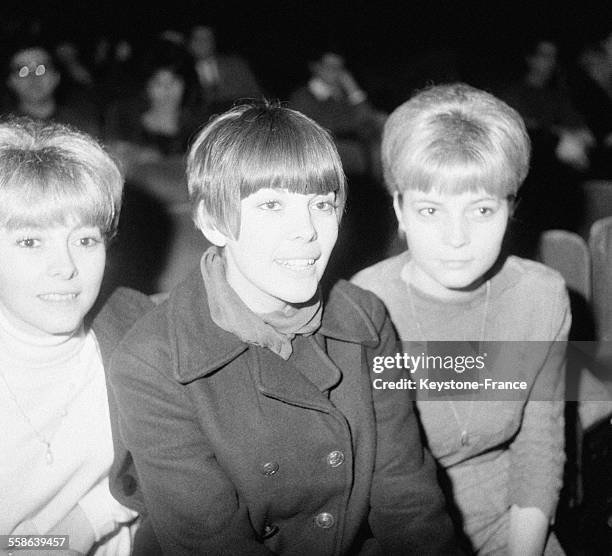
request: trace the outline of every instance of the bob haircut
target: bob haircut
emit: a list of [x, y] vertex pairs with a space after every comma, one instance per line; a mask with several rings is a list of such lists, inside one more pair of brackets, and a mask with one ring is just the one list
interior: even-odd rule
[[195, 223], [201, 228], [201, 216], [211, 219], [207, 222], [228, 237], [237, 238], [240, 227], [240, 201], [262, 188], [285, 189], [293, 193], [311, 194], [336, 193], [337, 214], [340, 220], [346, 196], [346, 181], [338, 152], [329, 133], [311, 119], [301, 113], [275, 103], [263, 102], [238, 105], [213, 119], [197, 135], [190, 149], [187, 162], [187, 180]]
[[384, 128], [382, 146], [383, 169], [386, 185], [392, 194], [400, 194], [407, 189], [428, 192], [433, 189], [447, 193], [484, 190], [488, 193], [501, 198], [514, 199], [529, 170], [530, 142], [523, 120], [515, 110], [491, 94], [462, 83], [429, 87], [421, 91], [397, 108], [389, 117]]
[[0, 226], [7, 228], [51, 226], [75, 219], [85, 225], [98, 227], [107, 241], [113, 237], [116, 231], [121, 205], [123, 178], [116, 164], [97, 141], [88, 135], [61, 124], [41, 122], [26, 118], [14, 118], [0, 121]]

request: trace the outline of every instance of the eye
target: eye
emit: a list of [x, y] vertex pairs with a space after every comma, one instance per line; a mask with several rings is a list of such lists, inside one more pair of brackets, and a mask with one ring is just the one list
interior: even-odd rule
[[39, 247], [41, 243], [39, 239], [27, 237], [21, 239], [17, 241], [17, 245], [20, 247], [27, 248], [32, 248]]
[[434, 207], [427, 207], [419, 209], [418, 210], [419, 214], [423, 216], [434, 216], [438, 212], [436, 208]]
[[99, 244], [101, 243], [101, 239], [96, 237], [82, 237], [78, 239], [78, 245], [89, 248], [90, 247], [94, 247]]
[[276, 211], [281, 209], [282, 207], [280, 202], [276, 200], [269, 200], [260, 204], [259, 207], [260, 208], [267, 211]]
[[30, 72], [28, 66], [24, 66], [20, 68], [18, 72], [19, 77], [24, 78], [28, 76]]
[[334, 200], [328, 200], [322, 199], [314, 202], [313, 206], [316, 210], [321, 212], [330, 213], [335, 212], [336, 206]]
[[35, 71], [35, 75], [37, 76], [41, 76], [45, 74], [46, 72], [46, 68], [44, 64], [40, 64], [36, 67]]
[[74, 245], [81, 247], [87, 248], [91, 248], [95, 247], [103, 242], [102, 235], [97, 227], [87, 227], [75, 231], [72, 241]]
[[479, 206], [475, 208], [475, 215], [478, 217], [482, 218], [486, 218], [491, 216], [495, 214], [496, 210], [494, 207], [490, 206]]

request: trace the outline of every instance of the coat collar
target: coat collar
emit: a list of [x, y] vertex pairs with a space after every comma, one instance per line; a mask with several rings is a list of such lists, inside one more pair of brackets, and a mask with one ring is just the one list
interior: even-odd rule
[[[216, 371], [249, 349], [249, 345], [234, 335], [220, 328], [212, 321], [208, 307], [207, 293], [199, 269], [193, 271], [187, 279], [173, 291], [167, 302], [169, 306], [167, 310], [174, 364], [173, 374], [180, 383], [187, 383]], [[364, 310], [349, 294], [347, 290], [352, 287], [344, 281], [335, 286], [329, 296], [324, 309], [321, 327], [317, 333], [332, 339], [352, 343], [373, 346], [379, 342], [378, 334]]]

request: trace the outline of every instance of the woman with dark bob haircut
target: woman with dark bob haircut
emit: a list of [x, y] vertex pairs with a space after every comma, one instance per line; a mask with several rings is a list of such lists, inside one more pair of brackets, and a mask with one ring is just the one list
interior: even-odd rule
[[[199, 133], [189, 152], [187, 173], [195, 223], [213, 246], [203, 254], [200, 267], [170, 293], [169, 299], [138, 323], [123, 343], [113, 365], [113, 384], [119, 400], [121, 433], [133, 455], [152, 525], [166, 554], [316, 555], [371, 554], [450, 554], [455, 552], [451, 523], [444, 509], [431, 458], [423, 449], [412, 404], [403, 391], [379, 391], [372, 389], [372, 363], [396, 351], [396, 339], [387, 313], [378, 298], [344, 281], [336, 284], [324, 305], [318, 287], [336, 239], [345, 197], [345, 179], [336, 148], [328, 133], [304, 114], [276, 105], [240, 105], [215, 118]], [[388, 379], [401, 380], [401, 370], [389, 369]]]

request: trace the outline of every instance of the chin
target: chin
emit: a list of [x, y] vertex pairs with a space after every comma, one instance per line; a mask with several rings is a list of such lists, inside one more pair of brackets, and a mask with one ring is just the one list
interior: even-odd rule
[[278, 297], [287, 303], [294, 304], [298, 304], [305, 303], [311, 300], [316, 294], [318, 288], [318, 284], [314, 287], [307, 287], [293, 288], [289, 291], [285, 292], [281, 295], [277, 296]]

